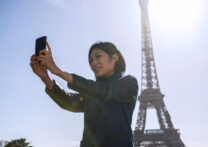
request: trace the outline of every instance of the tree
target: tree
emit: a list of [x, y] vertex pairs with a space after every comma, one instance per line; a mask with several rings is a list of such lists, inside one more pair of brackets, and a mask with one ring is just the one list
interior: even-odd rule
[[8, 141], [4, 147], [33, 147], [28, 145], [31, 143], [27, 143], [25, 138], [19, 138], [21, 139], [11, 140], [9, 143]]
[[8, 142], [4, 140], [0, 140], [0, 147], [4, 147], [4, 145], [8, 143]]

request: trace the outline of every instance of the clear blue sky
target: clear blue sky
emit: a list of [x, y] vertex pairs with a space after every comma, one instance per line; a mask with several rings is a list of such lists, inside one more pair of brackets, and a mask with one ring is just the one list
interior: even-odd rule
[[[140, 84], [141, 80], [141, 27], [140, 23], [141, 15], [137, 0], [128, 1], [124, 0], [52, 0], [0, 0], [0, 79], [0, 89], [1, 93], [0, 102], [0, 139], [9, 140], [24, 137], [36, 147], [78, 147], [80, 141], [82, 136], [83, 126], [83, 114], [73, 113], [62, 109], [52, 101], [44, 91], [45, 87], [41, 81], [32, 71], [30, 67], [30, 56], [34, 53], [35, 39], [43, 35], [47, 35], [56, 62], [59, 67], [68, 72], [80, 75], [93, 80], [94, 76], [88, 65], [87, 57], [89, 48], [95, 41], [111, 41], [118, 47], [124, 56], [127, 64], [127, 69], [126, 74], [130, 74], [136, 76]], [[161, 90], [165, 95], [164, 101], [172, 119], [175, 128], [179, 128], [181, 133], [181, 138], [188, 147], [208, 147], [208, 116], [208, 85], [208, 57], [208, 26], [208, 2], [204, 0], [166, 0], [168, 3], [163, 0], [150, 0], [149, 9], [150, 20], [154, 52]], [[147, 118], [147, 128], [157, 128], [156, 115], [153, 110], [149, 110]], [[67, 88], [66, 82], [59, 78], [50, 74], [66, 91], [74, 92]], [[132, 127], [134, 131], [138, 110], [138, 102], [133, 117]]]

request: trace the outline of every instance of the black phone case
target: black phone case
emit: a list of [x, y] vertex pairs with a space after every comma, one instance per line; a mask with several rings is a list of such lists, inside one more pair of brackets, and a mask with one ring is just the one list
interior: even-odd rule
[[47, 37], [46, 36], [42, 36], [42, 37], [36, 39], [35, 52], [36, 56], [39, 56], [39, 52], [44, 49], [46, 49], [46, 41]]

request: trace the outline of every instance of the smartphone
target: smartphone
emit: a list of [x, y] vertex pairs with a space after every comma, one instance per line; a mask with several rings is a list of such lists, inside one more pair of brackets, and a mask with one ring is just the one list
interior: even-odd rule
[[44, 49], [46, 49], [46, 43], [47, 37], [46, 36], [42, 36], [42, 37], [36, 39], [35, 50], [36, 57], [37, 56], [39, 56], [40, 51]]

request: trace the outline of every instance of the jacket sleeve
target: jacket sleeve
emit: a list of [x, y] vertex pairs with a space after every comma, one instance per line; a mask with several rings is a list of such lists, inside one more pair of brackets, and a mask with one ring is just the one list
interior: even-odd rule
[[72, 112], [83, 112], [84, 110], [84, 96], [83, 98], [80, 94], [76, 93], [70, 93], [65, 91], [62, 87], [57, 84], [55, 80], [53, 80], [54, 84], [51, 91], [46, 87], [45, 86], [45, 91], [59, 106], [64, 109], [68, 110]]
[[124, 77], [117, 81], [113, 83], [104, 83], [96, 81], [86, 79], [82, 77], [75, 74], [72, 74], [73, 78], [73, 82], [71, 83], [68, 82], [67, 84], [68, 88], [72, 89], [87, 97], [97, 98], [100, 99], [108, 101], [112, 101], [128, 103], [132, 103], [136, 101], [138, 92], [138, 84], [136, 78], [130, 75]]

